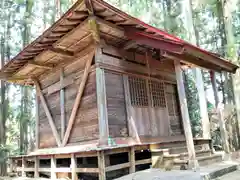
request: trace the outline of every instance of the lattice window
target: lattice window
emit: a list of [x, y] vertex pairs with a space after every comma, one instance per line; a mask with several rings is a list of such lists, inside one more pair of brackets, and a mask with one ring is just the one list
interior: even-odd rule
[[152, 81], [149, 81], [149, 90], [151, 95], [152, 105], [154, 107], [160, 107], [165, 108], [166, 106], [165, 94], [164, 89], [164, 83], [162, 82], [154, 81], [150, 80]]
[[131, 105], [136, 106], [148, 106], [148, 101], [146, 81], [145, 79], [138, 78], [129, 76], [129, 86], [131, 101]]

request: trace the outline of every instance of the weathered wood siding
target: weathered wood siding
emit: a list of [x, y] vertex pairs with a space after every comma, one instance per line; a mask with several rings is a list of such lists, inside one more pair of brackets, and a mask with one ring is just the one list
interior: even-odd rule
[[[173, 104], [178, 103], [177, 100], [176, 91], [171, 94], [174, 98], [169, 101], [168, 94], [165, 87], [165, 83], [175, 85], [176, 83], [174, 65], [172, 60], [165, 60], [161, 61], [151, 58], [149, 60], [150, 69], [147, 68], [147, 64], [144, 56], [136, 53], [134, 54], [129, 53], [125, 54], [121, 54], [118, 50], [111, 47], [105, 47], [102, 51], [103, 53], [102, 57], [103, 62], [99, 66], [108, 70], [105, 74], [106, 80], [107, 106], [108, 110], [109, 130], [110, 136], [115, 137], [120, 137], [129, 135], [128, 119], [130, 119], [138, 136], [145, 136], [149, 137], [166, 136], [170, 136], [170, 127], [174, 134], [179, 134], [182, 132], [180, 115], [179, 117], [175, 109], [173, 117], [168, 111], [173, 107], [168, 107], [173, 100]], [[138, 85], [131, 93], [131, 85], [127, 87], [130, 89], [124, 89], [124, 85], [123, 74], [128, 78], [136, 78], [144, 82], [144, 85]], [[129, 94], [130, 98], [134, 93], [137, 97], [136, 101], [142, 100], [144, 104], [131, 103], [135, 99], [131, 99], [129, 105], [127, 105], [126, 94], [126, 90]], [[163, 94], [158, 95], [159, 89], [151, 90], [152, 86], [148, 85], [149, 82], [155, 83], [160, 86]], [[163, 105], [155, 103], [156, 95], [161, 96], [160, 100]], [[139, 99], [139, 96], [145, 94], [145, 99]], [[149, 72], [153, 78], [149, 81]], [[146, 92], [142, 92], [144, 88]]]
[[[87, 80], [86, 84], [81, 101], [71, 133], [69, 139], [68, 144], [74, 144], [79, 142], [91, 140], [98, 139], [98, 122], [97, 107], [96, 84], [96, 74], [95, 69], [92, 69]], [[70, 116], [77, 93], [78, 89], [83, 73], [84, 64], [89, 57], [87, 55], [84, 59], [80, 59], [69, 65], [64, 68], [64, 72], [66, 81], [65, 84], [67, 84], [64, 89], [65, 93], [65, 100], [66, 128]], [[59, 134], [60, 136], [61, 130], [61, 122], [60, 99], [60, 89], [59, 85], [60, 75], [60, 71], [48, 75], [48, 77], [40, 81], [43, 89], [44, 95], [45, 98]], [[40, 102], [39, 111], [39, 115], [40, 127], [39, 131], [40, 139], [40, 148], [56, 147], [56, 143], [53, 135], [43, 108]]]
[[112, 137], [123, 137], [128, 136], [127, 125], [127, 121], [126, 110], [123, 83], [123, 78], [121, 74], [117, 74], [110, 71], [106, 71], [105, 74], [106, 89], [107, 101], [108, 120], [109, 128], [109, 135]]
[[[96, 139], [98, 138], [98, 121], [97, 106], [96, 85], [96, 75], [95, 71], [91, 73], [90, 72], [87, 82], [81, 101], [78, 112], [76, 116], [75, 123], [74, 123], [70, 138], [69, 143], [74, 143]], [[71, 107], [73, 107], [73, 103], [75, 99], [78, 88], [80, 81], [80, 80], [74, 84], [70, 86], [66, 89], [66, 98], [68, 102], [67, 104]], [[71, 112], [67, 111], [66, 116], [67, 120], [69, 119], [70, 115]]]
[[165, 86], [166, 97], [168, 109], [168, 114], [170, 119], [171, 129], [173, 134], [171, 135], [176, 135], [183, 134], [183, 129], [181, 117], [180, 112], [179, 101], [178, 99], [177, 88], [175, 84], [172, 84], [166, 83]]

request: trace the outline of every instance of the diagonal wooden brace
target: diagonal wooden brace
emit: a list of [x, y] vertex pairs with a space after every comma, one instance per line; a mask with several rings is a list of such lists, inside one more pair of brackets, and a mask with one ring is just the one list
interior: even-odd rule
[[77, 112], [79, 107], [84, 90], [87, 80], [90, 70], [93, 59], [94, 53], [96, 51], [93, 51], [92, 54], [87, 61], [86, 64], [83, 75], [82, 80], [79, 86], [78, 91], [73, 107], [69, 120], [69, 122], [66, 130], [65, 135], [63, 139], [62, 146], [65, 146], [67, 143], [73, 126]]
[[48, 120], [52, 131], [55, 138], [58, 146], [61, 146], [61, 142], [60, 137], [58, 133], [55, 125], [51, 114], [49, 110], [48, 106], [45, 99], [40, 87], [39, 82], [35, 79], [33, 79], [34, 83], [36, 87], [36, 91], [38, 95], [39, 96], [42, 103], [42, 105], [46, 114]]

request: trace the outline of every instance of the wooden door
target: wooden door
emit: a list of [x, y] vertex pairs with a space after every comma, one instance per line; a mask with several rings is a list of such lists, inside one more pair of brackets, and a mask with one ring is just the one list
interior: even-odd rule
[[128, 95], [129, 100], [127, 110], [128, 108], [128, 118], [132, 123], [132, 127], [135, 131], [138, 136], [152, 136], [150, 137], [159, 136], [169, 136], [169, 124], [168, 115], [165, 96], [164, 87], [164, 83], [161, 81], [154, 81], [142, 78], [137, 77], [129, 76], [127, 80], [128, 82], [128, 90], [125, 86], [125, 91], [129, 91], [129, 97]]
[[166, 98], [168, 110], [168, 113], [170, 121], [171, 130], [173, 134], [171, 135], [176, 135], [183, 134], [183, 129], [181, 116], [180, 109], [180, 105], [178, 100], [178, 96], [176, 84], [174, 84], [166, 83], [165, 86]]

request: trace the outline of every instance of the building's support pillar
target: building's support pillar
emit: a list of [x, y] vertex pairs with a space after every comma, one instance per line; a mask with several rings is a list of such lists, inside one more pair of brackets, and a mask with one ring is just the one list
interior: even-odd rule
[[[107, 102], [106, 97], [106, 89], [105, 76], [104, 69], [97, 67], [96, 70], [96, 80], [97, 98], [98, 115], [99, 127], [99, 144], [103, 146], [108, 144], [109, 133], [108, 122]], [[95, 55], [95, 59], [96, 63], [99, 62], [101, 62], [101, 55], [102, 55], [100, 47], [99, 49], [98, 47]]]
[[99, 180], [106, 180], [106, 171], [105, 158], [104, 151], [98, 151], [98, 162], [99, 176]]
[[40, 104], [37, 92], [37, 89], [36, 91], [36, 97], [35, 95], [36, 100], [35, 98], [36, 103], [35, 104], [36, 108], [36, 112], [35, 116], [36, 120], [35, 127], [35, 131], [36, 143], [35, 148], [36, 150], [39, 149], [39, 141], [40, 143], [39, 134], [39, 102]]
[[35, 159], [34, 170], [34, 178], [38, 178], [39, 176], [39, 160], [37, 156], [33, 159]]
[[135, 165], [135, 147], [133, 146], [131, 147], [130, 148], [129, 156], [130, 168], [130, 173], [135, 173], [136, 170]]
[[26, 177], [26, 171], [25, 173], [26, 164], [26, 160], [23, 156], [22, 158], [22, 166], [21, 175], [22, 177]]
[[210, 123], [207, 108], [207, 103], [206, 96], [205, 92], [203, 79], [201, 71], [201, 69], [197, 68], [195, 68], [194, 71], [196, 81], [196, 85], [198, 93], [199, 100], [200, 114], [201, 119], [202, 127], [203, 138], [205, 139], [209, 139], [211, 138], [210, 131]]
[[71, 154], [71, 176], [72, 180], [74, 180], [78, 179], [76, 171], [77, 165], [77, 163], [76, 158], [74, 154]]
[[197, 161], [195, 152], [193, 138], [190, 121], [186, 97], [184, 84], [183, 79], [181, 66], [180, 61], [175, 60], [174, 62], [176, 75], [177, 85], [179, 96], [180, 105], [182, 118], [184, 129], [184, 130], [186, 141], [188, 151], [189, 159], [189, 164], [188, 162], [189, 168], [194, 169], [198, 168], [198, 161]]
[[11, 158], [9, 158], [9, 173], [13, 173], [13, 166], [14, 160]]
[[53, 156], [51, 156], [51, 180], [56, 180], [57, 179], [56, 170], [56, 158]]

